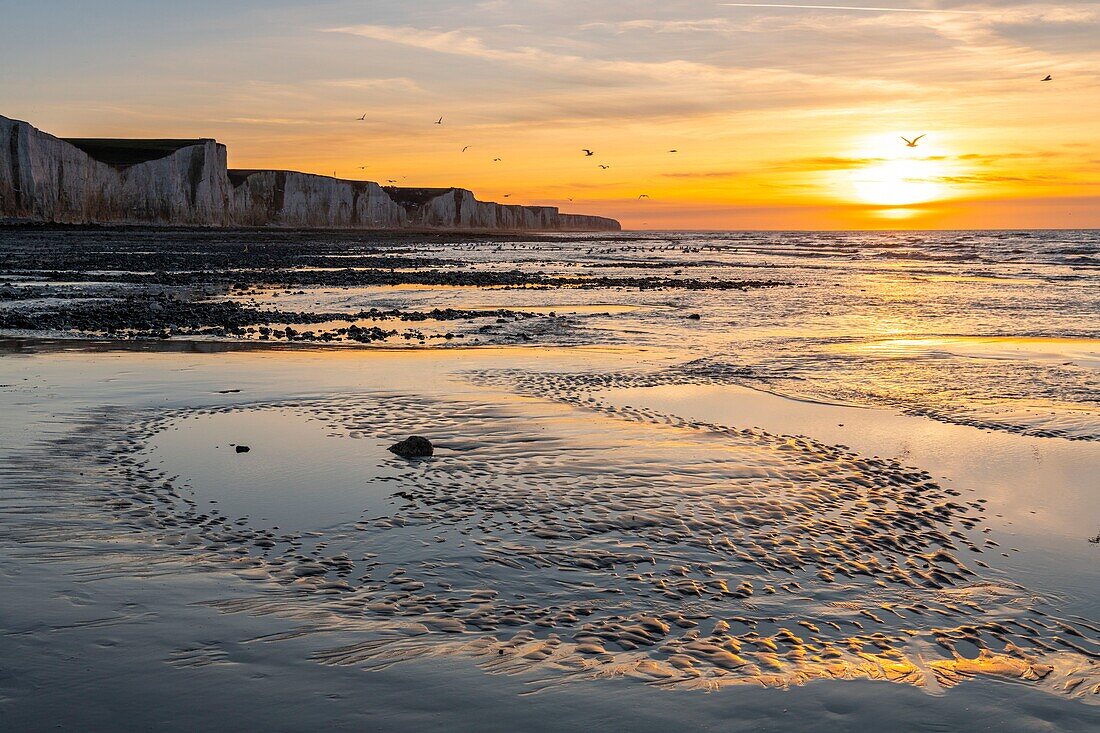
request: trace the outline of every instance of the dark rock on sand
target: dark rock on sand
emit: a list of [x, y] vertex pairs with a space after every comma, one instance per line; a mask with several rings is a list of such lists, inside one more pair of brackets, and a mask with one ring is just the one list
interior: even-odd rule
[[688, 319], [693, 320], [700, 320], [701, 318], [700, 314], [696, 313], [692, 313], [687, 316]]
[[429, 457], [434, 454], [434, 448], [431, 442], [426, 438], [419, 436], [412, 436], [389, 447], [388, 450], [400, 456], [407, 458]]

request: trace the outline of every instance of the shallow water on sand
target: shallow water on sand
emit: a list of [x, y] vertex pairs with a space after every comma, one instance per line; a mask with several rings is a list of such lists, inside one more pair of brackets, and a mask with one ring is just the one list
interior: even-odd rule
[[[213, 507], [229, 517], [255, 516], [260, 521], [314, 531], [360, 518], [366, 512], [382, 510], [390, 492], [372, 481], [387, 473], [395, 473], [397, 458], [386, 449], [387, 444], [377, 439], [351, 441], [345, 432], [336, 431], [298, 411], [258, 406], [254, 409], [208, 414], [190, 414], [152, 437], [142, 453], [149, 465], [168, 475], [201, 506]], [[247, 447], [249, 452], [237, 453], [237, 446]]]
[[[292, 700], [347, 687], [341, 668], [358, 670], [358, 689], [332, 701], [346, 721], [370, 708], [387, 729], [422, 723], [423, 700], [397, 692], [411, 673], [433, 680], [445, 698], [468, 688], [514, 725], [534, 725], [547, 699], [590, 706], [592, 725], [614, 699], [686, 727], [778, 724], [793, 710], [803, 728], [830, 719], [834, 729], [868, 724], [867, 705], [879, 721], [958, 725], [974, 719], [961, 707], [1000, 708], [1007, 730], [1096, 725], [1098, 692], [1095, 548], [1080, 533], [1094, 487], [1078, 480], [1096, 465], [1095, 443], [990, 432], [887, 411], [801, 402], [737, 387], [630, 387], [628, 375], [647, 376], [667, 368], [668, 353], [615, 350], [487, 350], [173, 354], [59, 353], [4, 357], [5, 455], [0, 536], [8, 562], [4, 644], [22, 675], [8, 677], [0, 706], [21, 721], [68, 692], [32, 695], [26, 681], [66, 678], [35, 648], [72, 639], [83, 665], [109, 670], [115, 659], [152, 667], [144, 696], [174, 679], [242, 684], [257, 674], [275, 680]], [[414, 431], [440, 446], [431, 460], [406, 463], [383, 448]], [[1031, 516], [1025, 490], [1032, 479], [1052, 488]], [[1033, 445], [1042, 451], [1030, 475], [1012, 472]], [[638, 698], [614, 680], [660, 688], [656, 697]], [[463, 703], [453, 703], [449, 718], [477, 729]], [[908, 688], [940, 701], [909, 708]], [[508, 702], [519, 691], [539, 693], [531, 704]], [[781, 698], [759, 698], [759, 688], [789, 689]], [[729, 710], [744, 705], [758, 712], [731, 720]], [[1057, 567], [1043, 569], [1050, 553], [1062, 553]], [[379, 709], [369, 690], [392, 701]], [[719, 689], [719, 701], [692, 697]], [[967, 452], [989, 453], [972, 465]]]
[[861, 455], [880, 456], [907, 465], [928, 466], [939, 483], [985, 500], [985, 519], [1002, 543], [998, 550], [985, 553], [984, 561], [1018, 579], [1027, 578], [1027, 586], [1060, 594], [1076, 613], [1088, 613], [1100, 607], [1100, 584], [1095, 583], [1096, 546], [1081, 540], [1095, 536], [1097, 491], [1084, 488], [1095, 486], [1095, 472], [1100, 463], [1100, 443], [1042, 438], [951, 424], [881, 409], [795, 400], [745, 387], [708, 385], [610, 389], [599, 396], [615, 407], [637, 406], [708, 423], [759, 428], [773, 434], [808, 436], [832, 445], [845, 445]]

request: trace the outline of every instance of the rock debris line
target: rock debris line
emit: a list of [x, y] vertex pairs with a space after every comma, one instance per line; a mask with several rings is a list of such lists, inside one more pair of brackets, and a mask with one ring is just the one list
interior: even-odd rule
[[[329, 399], [88, 415], [72, 436], [28, 453], [4, 471], [29, 483], [48, 466], [71, 509], [22, 507], [22, 541], [48, 534], [50, 552], [67, 536], [89, 557], [83, 577], [229, 571], [256, 584], [256, 594], [207, 601], [222, 613], [273, 614], [299, 622], [284, 638], [313, 637], [317, 663], [377, 669], [416, 658], [444, 655], [472, 656], [488, 673], [537, 674], [536, 687], [583, 679], [624, 677], [655, 685], [707, 690], [741, 684], [787, 687], [820, 678], [889, 680], [934, 690], [981, 677], [1009, 679], [1091, 702], [1100, 701], [1100, 625], [1058, 611], [1057, 605], [1009, 581], [982, 559], [1002, 550], [983, 521], [983, 505], [939, 484], [926, 472], [806, 439], [690, 421], [642, 409], [617, 409], [599, 401], [576, 375], [528, 375], [518, 382], [506, 371], [468, 375], [481, 384], [508, 384], [520, 394], [537, 389], [546, 400], [515, 403], [388, 393], [345, 394]], [[370, 483], [391, 493], [389, 508], [319, 533], [267, 526], [196, 503], [182, 479], [165, 475], [144, 451], [150, 440], [180, 421], [240, 410], [292, 412], [320, 421], [338, 439], [390, 442], [415, 423], [450, 437], [430, 462], [387, 462]], [[167, 661], [185, 666], [218, 659], [220, 645], [185, 651]]]
[[[412, 311], [371, 309], [355, 312], [311, 312], [253, 308], [234, 301], [185, 301], [163, 294], [141, 298], [131, 296], [105, 301], [93, 301], [70, 305], [56, 304], [33, 312], [0, 309], [0, 329], [47, 331], [65, 331], [130, 339], [170, 338], [184, 336], [252, 337], [262, 341], [277, 340], [322, 342], [353, 341], [364, 343], [385, 340], [400, 334], [397, 330], [370, 325], [358, 325], [357, 321], [385, 322], [466, 321], [481, 319], [520, 321], [535, 318], [536, 314], [503, 309], [491, 310], [435, 309], [428, 311]], [[333, 322], [345, 323], [342, 327], [310, 330], [306, 325]], [[406, 332], [405, 339], [418, 338], [419, 332]], [[293, 324], [299, 328], [288, 325], [273, 328], [269, 324]]]
[[[153, 339], [196, 336], [240, 339], [371, 343], [399, 337], [409, 340], [473, 338], [506, 343], [532, 340], [540, 331], [560, 337], [563, 318], [507, 309], [478, 310], [441, 308], [425, 311], [373, 308], [352, 312], [274, 308], [271, 298], [316, 295], [313, 289], [409, 285], [515, 288], [628, 288], [642, 290], [745, 290], [784, 284], [776, 281], [707, 279], [683, 277], [549, 275], [512, 269], [476, 268], [454, 260], [416, 254], [426, 245], [455, 241], [454, 236], [389, 234], [364, 243], [335, 232], [234, 232], [30, 228], [0, 229], [0, 330], [62, 333], [121, 339]], [[399, 332], [380, 321], [466, 321], [469, 329], [429, 334], [416, 330]], [[531, 328], [495, 328], [499, 324], [531, 321]], [[481, 241], [469, 234], [459, 241]], [[494, 237], [497, 246], [508, 238]], [[314, 302], [302, 296], [298, 303]], [[262, 307], [256, 298], [268, 298]]]

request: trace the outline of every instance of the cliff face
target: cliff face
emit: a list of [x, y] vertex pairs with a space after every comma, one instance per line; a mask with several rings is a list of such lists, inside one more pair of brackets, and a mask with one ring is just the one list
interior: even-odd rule
[[408, 210], [410, 219], [414, 226], [432, 228], [453, 226], [464, 229], [509, 230], [554, 230], [558, 228], [556, 220], [559, 215], [556, 208], [496, 204], [478, 201], [470, 191], [463, 189], [410, 189], [390, 188], [386, 191]]
[[226, 149], [212, 140], [200, 140], [154, 160], [134, 165], [115, 166], [96, 160], [72, 144], [41, 132], [27, 124], [0, 117], [0, 217], [22, 220], [67, 223], [105, 222], [198, 225], [223, 225], [227, 223], [231, 188], [225, 175]]
[[596, 217], [560, 214], [557, 208], [507, 205], [479, 201], [466, 189], [421, 189], [383, 188], [374, 182], [352, 181], [287, 171], [228, 171], [226, 148], [212, 140], [173, 141], [61, 140], [24, 123], [0, 116], [0, 220], [58, 223], [77, 223], [387, 229], [412, 228], [499, 231], [619, 231], [617, 221]]
[[621, 225], [617, 220], [603, 217], [588, 215], [564, 214], [559, 213], [557, 231], [567, 232], [621, 231]]
[[407, 211], [392, 200], [378, 184], [370, 182], [346, 181], [329, 177], [285, 171], [230, 171], [229, 176], [235, 185], [232, 198], [231, 219], [233, 224], [243, 226], [271, 226], [297, 228], [403, 228], [409, 225]]

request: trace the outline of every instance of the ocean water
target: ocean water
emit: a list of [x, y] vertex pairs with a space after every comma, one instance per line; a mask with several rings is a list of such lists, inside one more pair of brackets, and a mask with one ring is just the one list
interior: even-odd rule
[[769, 388], [787, 395], [891, 408], [965, 424], [1039, 435], [1094, 439], [1100, 438], [1100, 233], [1093, 231], [1023, 231], [1019, 232], [635, 233], [530, 241], [433, 243], [417, 252], [466, 263], [474, 270], [522, 272], [564, 277], [661, 277], [670, 280], [775, 281], [776, 287], [726, 290], [568, 288], [548, 290], [497, 288], [366, 288], [259, 299], [259, 303], [284, 307], [356, 310], [366, 307], [529, 308], [563, 317], [522, 324], [527, 341], [552, 345], [612, 345], [675, 350], [680, 371]]

